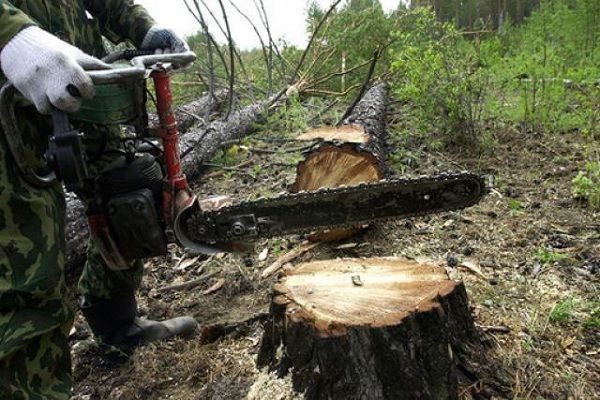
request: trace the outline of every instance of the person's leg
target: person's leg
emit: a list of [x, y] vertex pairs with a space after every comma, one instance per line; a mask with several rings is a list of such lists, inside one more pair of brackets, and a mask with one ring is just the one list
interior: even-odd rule
[[[64, 229], [65, 207], [63, 194], [59, 183], [48, 189], [36, 189], [25, 183], [16, 168], [15, 163], [8, 151], [3, 133], [0, 129], [0, 399], [68, 399], [71, 388], [70, 353], [67, 339], [72, 323], [72, 314], [65, 300], [64, 261]], [[40, 153], [33, 149], [28, 149], [32, 155]]]

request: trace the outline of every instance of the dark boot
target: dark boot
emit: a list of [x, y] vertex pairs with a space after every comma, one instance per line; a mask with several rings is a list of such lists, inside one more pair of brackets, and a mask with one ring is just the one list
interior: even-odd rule
[[92, 331], [101, 343], [111, 345], [123, 349], [130, 349], [139, 345], [158, 340], [168, 339], [177, 336], [190, 336], [194, 334], [198, 323], [193, 318], [188, 316], [174, 318], [164, 321], [156, 321], [138, 318], [135, 297], [121, 299], [101, 300], [94, 300], [84, 296], [80, 301], [80, 307]]

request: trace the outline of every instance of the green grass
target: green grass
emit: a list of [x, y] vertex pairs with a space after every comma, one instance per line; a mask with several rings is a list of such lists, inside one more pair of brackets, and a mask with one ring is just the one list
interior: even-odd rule
[[600, 210], [600, 161], [591, 162], [591, 161], [586, 163], [585, 170], [580, 172], [572, 181], [572, 193], [575, 198], [586, 201], [591, 208]]
[[524, 207], [521, 201], [514, 199], [509, 199], [508, 202], [508, 208], [512, 211], [521, 211]]
[[588, 318], [583, 324], [583, 326], [587, 328], [591, 328], [600, 329], [600, 303], [596, 303], [591, 306], [591, 308], [590, 313]]
[[557, 262], [564, 259], [568, 258], [566, 255], [556, 252], [550, 250], [544, 247], [541, 247], [536, 250], [535, 257], [540, 264], [549, 264]]
[[574, 309], [575, 301], [574, 297], [567, 297], [566, 299], [557, 303], [551, 310], [548, 318], [551, 323], [555, 323], [560, 324], [567, 322], [572, 319]]

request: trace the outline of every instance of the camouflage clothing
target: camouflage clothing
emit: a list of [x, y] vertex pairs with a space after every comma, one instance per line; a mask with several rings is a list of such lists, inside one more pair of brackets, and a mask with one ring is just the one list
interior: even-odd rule
[[[67, 338], [72, 322], [72, 313], [65, 301], [64, 261], [64, 234], [65, 208], [64, 195], [59, 184], [47, 189], [39, 189], [30, 186], [22, 179], [8, 150], [4, 134], [0, 129], [0, 399], [68, 399], [71, 387], [69, 350]], [[89, 53], [96, 56], [104, 55], [101, 34], [116, 42], [129, 39], [136, 45], [140, 44], [146, 32], [154, 23], [141, 6], [134, 5], [131, 0], [0, 0], [0, 50], [21, 30], [32, 25], [37, 25]], [[79, 287], [83, 293], [99, 298], [126, 296], [135, 290], [141, 279], [142, 266], [139, 262], [132, 270], [116, 273], [108, 270], [92, 245]], [[38, 114], [31, 105], [17, 109], [20, 131], [24, 138], [31, 165], [43, 166], [42, 157], [47, 146], [47, 133], [52, 129], [48, 120]], [[108, 146], [119, 146], [118, 133], [114, 130], [93, 130], [88, 127], [85, 131], [89, 154], [95, 154], [101, 141], [107, 141]], [[92, 173], [98, 173], [109, 161], [106, 155], [89, 167]], [[6, 79], [0, 73], [0, 84]], [[95, 18], [88, 18], [86, 10]]]

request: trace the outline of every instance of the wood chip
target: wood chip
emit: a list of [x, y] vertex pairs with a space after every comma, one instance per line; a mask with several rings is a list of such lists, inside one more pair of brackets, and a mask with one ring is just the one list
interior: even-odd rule
[[194, 264], [199, 260], [200, 256], [197, 256], [193, 258], [188, 258], [184, 257], [178, 262], [174, 269], [177, 271], [183, 271], [185, 270]]
[[203, 295], [208, 295], [213, 294], [220, 290], [224, 285], [225, 283], [225, 279], [223, 278], [219, 278], [216, 283], [211, 286], [211, 287], [202, 292]]
[[471, 272], [486, 280], [488, 279], [481, 269], [479, 263], [479, 261], [475, 260], [466, 260], [464, 261], [458, 265], [458, 268], [462, 268], [466, 269]]
[[341, 250], [355, 248], [359, 245], [356, 243], [346, 243], [348, 244], [343, 244], [336, 247], [334, 248], [337, 250]]
[[258, 260], [261, 261], [261, 262], [266, 260], [268, 256], [269, 250], [268, 248], [264, 248], [258, 256]]
[[261, 276], [264, 278], [269, 276], [281, 269], [284, 265], [292, 261], [307, 252], [318, 246], [321, 242], [313, 243], [309, 243], [305, 242], [299, 247], [281, 256], [274, 262], [270, 266], [263, 270]]
[[496, 333], [502, 333], [507, 334], [511, 332], [511, 328], [507, 326], [477, 326], [485, 332]]

